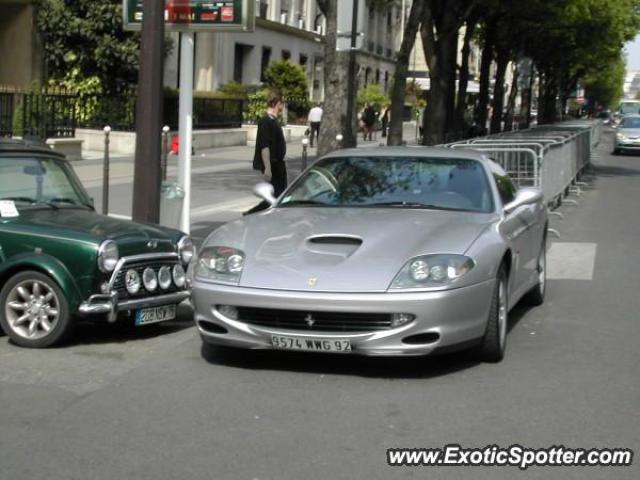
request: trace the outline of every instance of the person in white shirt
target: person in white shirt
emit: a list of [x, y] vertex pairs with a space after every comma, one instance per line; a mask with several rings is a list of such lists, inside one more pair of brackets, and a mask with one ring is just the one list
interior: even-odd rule
[[319, 135], [320, 127], [322, 119], [323, 111], [321, 104], [316, 104], [310, 111], [308, 115], [308, 120], [310, 124], [310, 146], [313, 147], [314, 145], [314, 140], [317, 135], [319, 141]]

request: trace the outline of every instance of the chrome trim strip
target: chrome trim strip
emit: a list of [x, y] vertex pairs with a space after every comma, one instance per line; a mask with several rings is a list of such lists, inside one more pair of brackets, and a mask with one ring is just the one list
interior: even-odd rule
[[126, 310], [142, 308], [159, 305], [176, 304], [180, 303], [190, 297], [190, 292], [185, 290], [170, 294], [152, 297], [130, 300], [124, 301], [117, 304], [117, 310]]

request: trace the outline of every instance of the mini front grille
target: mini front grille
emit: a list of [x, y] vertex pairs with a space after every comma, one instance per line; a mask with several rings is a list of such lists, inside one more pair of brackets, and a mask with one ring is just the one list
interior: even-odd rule
[[391, 328], [391, 314], [335, 312], [325, 312], [271, 309], [267, 309], [247, 307], [238, 307], [238, 320], [250, 324], [275, 328], [310, 331], [361, 332], [387, 330]]
[[125, 276], [127, 271], [132, 269], [136, 271], [142, 281], [143, 271], [148, 267], [152, 268], [157, 274], [162, 266], [167, 266], [171, 269], [178, 264], [178, 259], [147, 259], [145, 260], [140, 260], [124, 263], [122, 267], [117, 273], [112, 287], [118, 294], [118, 299], [141, 298], [147, 296], [168, 293], [172, 293], [181, 290], [172, 281], [170, 286], [167, 290], [162, 289], [158, 286], [154, 292], [149, 292], [141, 285], [139, 292], [133, 295], [128, 292], [125, 286]]

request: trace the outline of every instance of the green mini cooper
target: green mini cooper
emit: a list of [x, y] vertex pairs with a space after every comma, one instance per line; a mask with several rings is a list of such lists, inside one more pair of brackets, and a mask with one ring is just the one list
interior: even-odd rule
[[192, 241], [183, 232], [153, 225], [144, 225], [100, 215], [95, 212], [91, 200], [67, 161], [44, 145], [18, 140], [0, 140], [0, 324], [5, 333], [18, 345], [35, 348], [51, 346], [61, 341], [70, 331], [78, 317], [91, 317], [112, 322], [123, 312], [132, 313], [137, 326], [175, 318], [177, 305], [189, 297], [185, 271], [194, 253]]

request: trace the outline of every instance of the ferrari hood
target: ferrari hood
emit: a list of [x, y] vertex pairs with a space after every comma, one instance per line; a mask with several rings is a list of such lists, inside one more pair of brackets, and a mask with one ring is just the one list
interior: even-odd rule
[[206, 242], [206, 246], [230, 246], [245, 252], [245, 265], [240, 282], [241, 286], [257, 288], [351, 292], [386, 291], [392, 280], [406, 262], [417, 255], [442, 253], [463, 254], [492, 220], [492, 214], [415, 209], [321, 208], [278, 208], [230, 223], [216, 230]]

